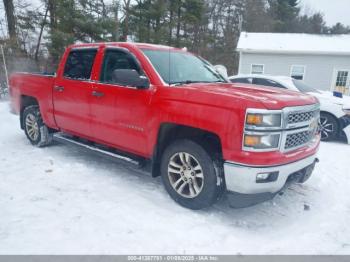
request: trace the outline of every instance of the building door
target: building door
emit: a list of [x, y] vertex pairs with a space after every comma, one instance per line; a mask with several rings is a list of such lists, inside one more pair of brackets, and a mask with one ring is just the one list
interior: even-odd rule
[[344, 94], [349, 95], [350, 77], [350, 71], [348, 70], [335, 70], [334, 75], [333, 86], [333, 91], [335, 91], [340, 92]]

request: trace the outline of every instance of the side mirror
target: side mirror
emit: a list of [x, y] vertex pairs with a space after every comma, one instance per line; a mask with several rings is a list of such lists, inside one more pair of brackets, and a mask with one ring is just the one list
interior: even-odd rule
[[119, 85], [135, 87], [141, 89], [145, 89], [149, 88], [150, 84], [148, 78], [145, 76], [139, 74], [136, 70], [132, 69], [117, 69], [113, 71], [112, 76], [112, 82]]
[[226, 79], [228, 79], [228, 72], [227, 68], [223, 65], [215, 65], [214, 67], [216, 71]]

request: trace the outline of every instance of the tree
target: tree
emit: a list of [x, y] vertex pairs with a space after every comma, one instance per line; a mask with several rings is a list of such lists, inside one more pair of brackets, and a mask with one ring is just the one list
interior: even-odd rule
[[243, 21], [243, 30], [249, 32], [271, 32], [273, 29], [274, 19], [269, 15], [268, 5], [266, 0], [245, 0], [244, 4]]
[[49, 51], [54, 63], [57, 63], [59, 57], [63, 52], [66, 46], [77, 41], [86, 42], [113, 41], [115, 36], [115, 6], [105, 4], [104, 0], [59, 0], [61, 1], [48, 0], [48, 8], [50, 15], [48, 47]]
[[130, 10], [131, 0], [123, 0], [124, 6], [124, 11], [125, 17], [123, 23], [123, 35], [122, 39], [123, 41], [127, 41], [129, 33], [129, 24]]
[[329, 33], [332, 34], [349, 34], [350, 32], [350, 27], [348, 26], [346, 26], [341, 23], [338, 23], [336, 24], [330, 28], [329, 29]]
[[299, 1], [297, 0], [268, 0], [268, 1], [270, 8], [270, 13], [271, 15], [274, 19], [274, 31], [279, 32], [294, 32], [295, 30], [295, 23], [297, 19], [300, 12], [300, 8], [298, 7]]
[[5, 13], [7, 21], [8, 34], [13, 44], [16, 44], [17, 40], [16, 27], [16, 22], [14, 5], [13, 0], [3, 0], [4, 5], [5, 9]]

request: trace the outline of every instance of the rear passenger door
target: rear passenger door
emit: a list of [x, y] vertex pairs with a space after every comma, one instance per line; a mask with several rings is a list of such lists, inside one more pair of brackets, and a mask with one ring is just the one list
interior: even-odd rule
[[54, 108], [54, 113], [56, 122], [60, 129], [66, 132], [85, 137], [86, 138], [91, 138], [91, 125], [90, 103], [92, 92], [92, 88], [91, 75], [95, 58], [97, 53], [97, 48], [84, 48], [82, 49], [72, 49], [67, 56], [64, 69], [59, 72], [55, 83], [53, 92]]

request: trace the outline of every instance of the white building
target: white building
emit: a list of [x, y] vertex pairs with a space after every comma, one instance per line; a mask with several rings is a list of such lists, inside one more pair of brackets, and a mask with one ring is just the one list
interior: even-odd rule
[[240, 54], [239, 74], [265, 74], [291, 76], [304, 81], [311, 86], [323, 90], [339, 91], [349, 95], [350, 77], [350, 35], [322, 35], [300, 34], [266, 33], [250, 33], [242, 32], [239, 41], [237, 49]]

